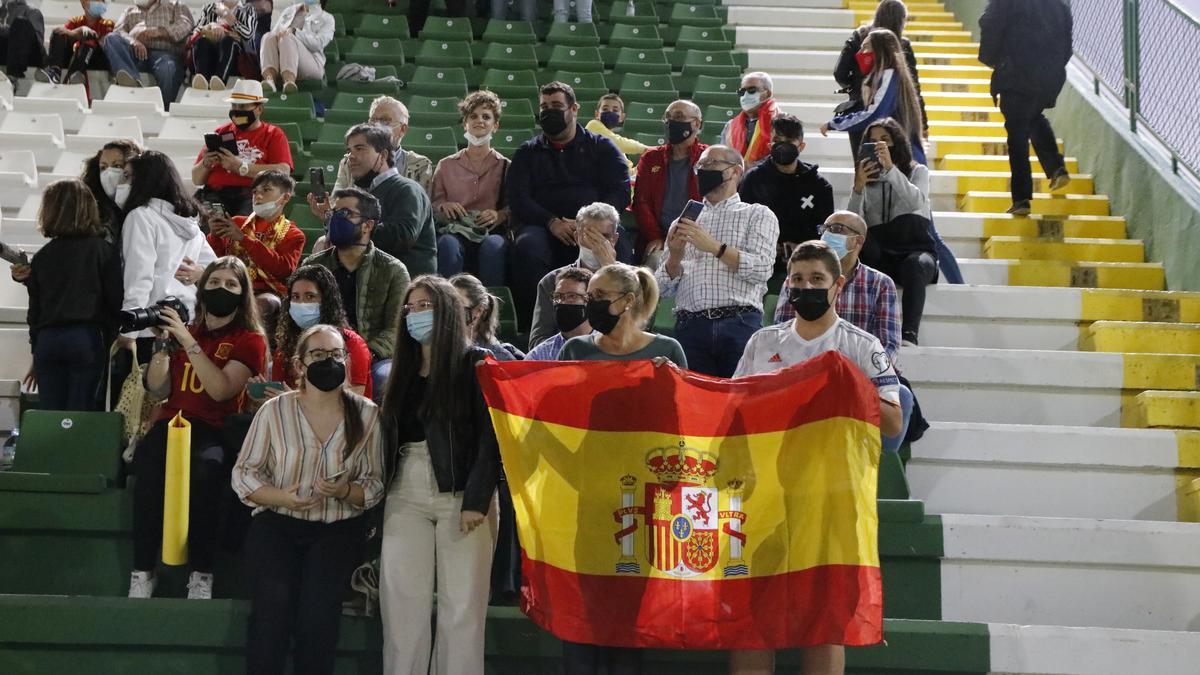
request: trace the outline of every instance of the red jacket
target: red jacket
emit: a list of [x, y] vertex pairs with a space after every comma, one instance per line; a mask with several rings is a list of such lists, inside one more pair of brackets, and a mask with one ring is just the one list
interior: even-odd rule
[[[648, 150], [642, 154], [637, 167], [637, 176], [633, 199], [633, 207], [638, 225], [637, 248], [639, 252], [643, 251], [646, 245], [651, 242], [665, 239], [666, 234], [661, 228], [659, 223], [663, 200], [667, 182], [667, 172], [671, 154], [671, 145], [665, 144]], [[708, 146], [697, 141], [691, 147], [690, 166], [698, 161], [701, 154]], [[701, 197], [698, 193], [697, 180], [693, 171], [689, 178], [689, 198], [699, 201]]]
[[233, 242], [226, 238], [208, 234], [208, 241], [217, 257], [232, 255], [240, 258], [247, 266], [255, 293], [271, 292], [282, 297], [287, 291], [286, 280], [296, 269], [306, 242], [305, 234], [289, 220], [282, 224], [283, 234], [277, 241], [272, 230], [279, 222], [270, 223], [248, 216], [234, 216], [231, 221], [247, 235], [239, 242]]

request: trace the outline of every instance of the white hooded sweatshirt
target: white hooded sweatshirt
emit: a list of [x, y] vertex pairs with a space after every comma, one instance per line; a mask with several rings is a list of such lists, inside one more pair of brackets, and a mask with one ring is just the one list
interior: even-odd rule
[[[176, 296], [186, 304], [194, 318], [196, 290], [195, 285], [184, 285], [175, 278], [176, 271], [185, 256], [201, 266], [206, 266], [215, 260], [216, 256], [198, 225], [197, 219], [176, 215], [173, 205], [156, 197], [143, 206], [133, 210], [126, 216], [122, 229], [122, 246], [124, 269], [124, 297], [122, 309], [147, 307], [170, 295]], [[147, 330], [140, 333], [127, 333], [125, 337], [149, 337], [153, 335]]]

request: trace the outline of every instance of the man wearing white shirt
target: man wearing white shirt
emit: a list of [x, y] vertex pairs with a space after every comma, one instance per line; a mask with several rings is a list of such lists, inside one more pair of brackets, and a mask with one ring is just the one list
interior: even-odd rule
[[699, 193], [704, 196], [704, 208], [695, 221], [683, 217], [673, 223], [667, 235], [667, 255], [655, 273], [662, 297], [675, 297], [675, 337], [683, 347], [690, 367], [697, 372], [722, 377], [732, 376], [740, 355], [751, 335], [762, 326], [762, 302], [773, 267], [779, 230], [778, 219], [766, 205], [742, 203], [736, 191], [745, 169], [741, 154], [726, 146], [715, 145], [705, 149], [695, 167]]

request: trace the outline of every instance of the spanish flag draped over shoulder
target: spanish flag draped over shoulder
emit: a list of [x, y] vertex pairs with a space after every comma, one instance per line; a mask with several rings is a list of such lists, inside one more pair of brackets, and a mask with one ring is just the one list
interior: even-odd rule
[[495, 427], [514, 504], [523, 556], [522, 609], [537, 624], [563, 640], [612, 646], [703, 649], [806, 647], [821, 644], [870, 645], [882, 640], [882, 586], [878, 559], [876, 493], [880, 441], [878, 392], [853, 363], [833, 351], [788, 369], [736, 380], [714, 379], [642, 361], [489, 363], [482, 367], [481, 382]]

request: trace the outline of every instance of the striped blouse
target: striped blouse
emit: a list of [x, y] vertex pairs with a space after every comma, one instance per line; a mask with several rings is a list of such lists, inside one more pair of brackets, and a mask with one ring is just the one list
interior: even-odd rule
[[[324, 445], [313, 431], [300, 406], [299, 392], [289, 392], [266, 402], [255, 416], [232, 474], [232, 486], [243, 502], [255, 508], [255, 514], [268, 509], [280, 514], [304, 520], [330, 523], [356, 516], [378, 503], [383, 495], [382, 432], [378, 407], [366, 398], [356, 397], [363, 413], [364, 431], [363, 440], [344, 461], [344, 424], [339, 424]], [[282, 490], [299, 483], [302, 496], [318, 478], [338, 474], [344, 467], [348, 469], [351, 482], [360, 486], [364, 493], [364, 505], [362, 509], [330, 497], [309, 511], [297, 512], [278, 507], [265, 507], [248, 500], [249, 495], [264, 485], [271, 485]]]
[[218, 4], [225, 4], [218, 1], [205, 5], [201, 11], [201, 17], [196, 24], [197, 28], [213, 23], [220, 23], [236, 35], [239, 41], [244, 43], [249, 41], [255, 36], [257, 28], [257, 15], [254, 7], [247, 3], [241, 2], [232, 8], [234, 22], [232, 26], [228, 25], [223, 19], [223, 13], [219, 12]]

